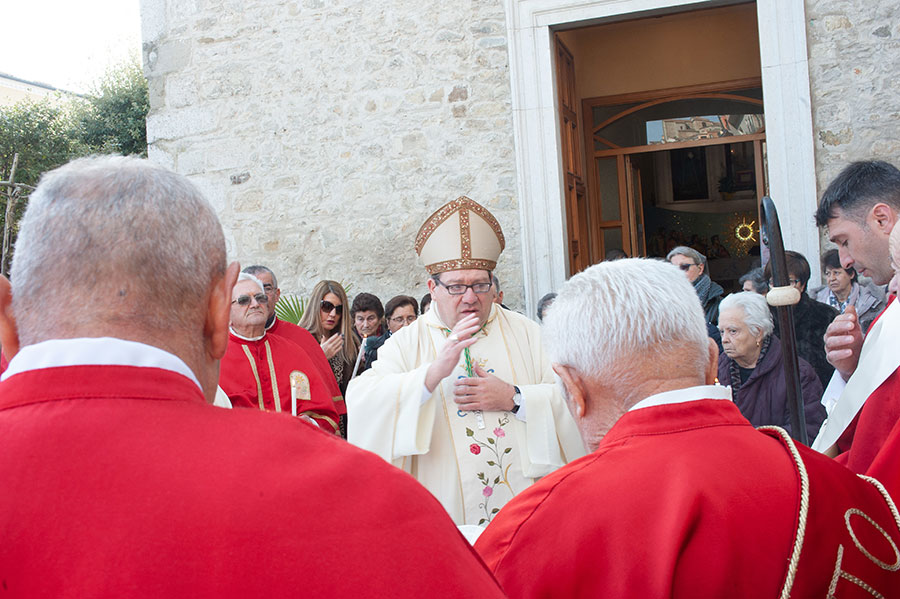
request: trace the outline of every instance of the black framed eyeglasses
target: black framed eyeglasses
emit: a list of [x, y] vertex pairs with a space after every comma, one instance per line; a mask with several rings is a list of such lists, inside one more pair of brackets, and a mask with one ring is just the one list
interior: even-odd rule
[[267, 304], [268, 298], [263, 292], [258, 294], [250, 295], [240, 295], [237, 299], [232, 301], [232, 304], [237, 304], [240, 306], [245, 307], [251, 304], [251, 300], [254, 299], [260, 304]]
[[692, 266], [698, 266], [698, 264], [696, 263], [683, 263], [678, 265], [678, 268], [685, 272], [689, 270]]
[[479, 294], [487, 293], [492, 288], [492, 282], [488, 282], [476, 283], [471, 285], [459, 284], [452, 284], [448, 285], [444, 283], [439, 279], [436, 280], [438, 284], [446, 288], [448, 293], [451, 295], [464, 295], [468, 289], [472, 289], [474, 293]]
[[343, 304], [336, 305], [331, 302], [326, 300], [322, 300], [320, 306], [322, 312], [329, 313], [335, 310], [337, 315], [342, 315], [343, 309]]

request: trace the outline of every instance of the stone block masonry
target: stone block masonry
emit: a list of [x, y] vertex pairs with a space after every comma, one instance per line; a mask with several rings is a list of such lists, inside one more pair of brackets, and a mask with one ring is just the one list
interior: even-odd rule
[[807, 29], [813, 122], [816, 145], [817, 186], [821, 195], [827, 185], [850, 161], [880, 158], [900, 167], [900, 80], [897, 73], [900, 62], [900, 14], [896, 0], [806, 0]]
[[230, 259], [272, 266], [285, 293], [307, 294], [321, 277], [352, 283], [351, 295], [370, 290], [385, 301], [397, 293], [424, 295], [426, 274], [412, 250], [415, 233], [430, 213], [445, 202], [464, 194], [487, 206], [501, 222], [508, 244], [498, 268], [508, 306], [523, 308], [521, 255], [504, 10], [501, 1], [429, 2], [349, 0], [253, 1], [219, 0], [142, 0], [145, 66], [152, 94], [148, 130], [151, 158], [190, 177], [208, 194], [224, 226]]

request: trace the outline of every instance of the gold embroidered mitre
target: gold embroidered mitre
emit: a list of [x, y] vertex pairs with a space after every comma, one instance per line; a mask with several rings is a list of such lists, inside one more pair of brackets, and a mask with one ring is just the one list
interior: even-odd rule
[[465, 196], [461, 196], [441, 207], [428, 218], [418, 232], [415, 243], [415, 250], [424, 262], [427, 272], [431, 275], [453, 270], [473, 269], [494, 270], [500, 254], [505, 246], [505, 240], [499, 223], [487, 209]]

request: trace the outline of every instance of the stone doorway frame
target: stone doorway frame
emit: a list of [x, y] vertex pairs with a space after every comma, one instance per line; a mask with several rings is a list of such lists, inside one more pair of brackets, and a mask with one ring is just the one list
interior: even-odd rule
[[[568, 274], [567, 234], [553, 44], [553, 30], [586, 26], [684, 10], [693, 10], [738, 3], [731, 0], [504, 0], [510, 61], [511, 98], [517, 166], [517, 183], [522, 243], [522, 259], [526, 306], [530, 316], [542, 294], [559, 288]], [[820, 234], [812, 222], [817, 201], [805, 14], [802, 0], [756, 0], [767, 141], [769, 191], [777, 206], [786, 247], [803, 253], [810, 260], [811, 281], [819, 281]]]

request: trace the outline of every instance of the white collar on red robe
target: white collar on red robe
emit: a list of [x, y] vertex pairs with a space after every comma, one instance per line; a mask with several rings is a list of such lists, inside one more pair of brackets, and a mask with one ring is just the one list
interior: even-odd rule
[[652, 395], [634, 404], [628, 411], [644, 408], [656, 406], [680, 403], [704, 399], [732, 400], [731, 388], [718, 385], [701, 385]]
[[201, 388], [198, 379], [186, 364], [177, 356], [159, 348], [142, 343], [114, 338], [105, 337], [97, 338], [54, 339], [23, 347], [10, 361], [7, 369], [0, 377], [0, 382], [16, 374], [33, 370], [67, 366], [112, 365], [157, 368], [175, 372], [188, 378]]

